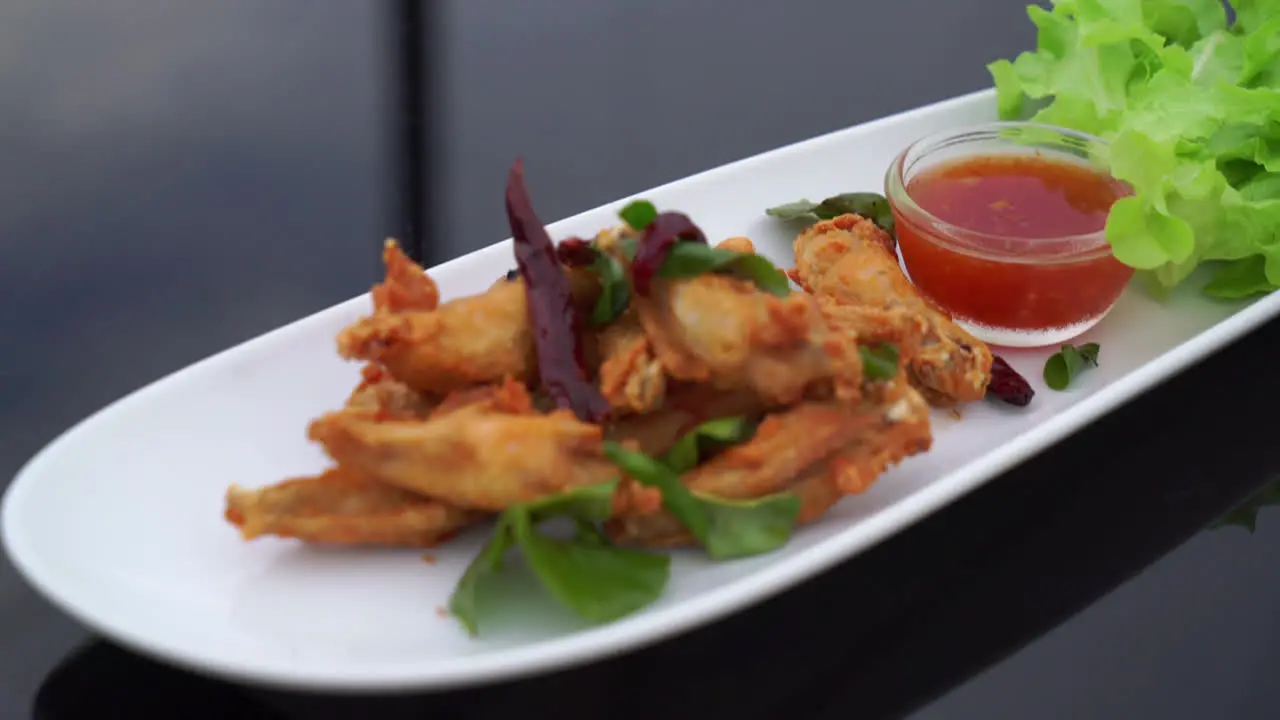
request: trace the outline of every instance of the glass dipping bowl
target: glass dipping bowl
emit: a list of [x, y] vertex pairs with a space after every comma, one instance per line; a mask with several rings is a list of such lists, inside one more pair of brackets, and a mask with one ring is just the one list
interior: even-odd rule
[[[885, 179], [885, 193], [892, 210], [904, 267], [915, 286], [973, 335], [990, 344], [1014, 347], [1033, 347], [1060, 344], [1092, 328], [1112, 309], [1134, 272], [1114, 258], [1104, 234], [1105, 213], [1116, 199], [1132, 194], [1128, 186], [1109, 175], [1109, 146], [1103, 139], [1066, 129], [1033, 123], [998, 122], [930, 135], [912, 144], [892, 162]], [[1038, 210], [1030, 205], [1037, 197], [1043, 200], [1046, 192], [1061, 197]], [[944, 177], [957, 202], [942, 197], [938, 179]]]

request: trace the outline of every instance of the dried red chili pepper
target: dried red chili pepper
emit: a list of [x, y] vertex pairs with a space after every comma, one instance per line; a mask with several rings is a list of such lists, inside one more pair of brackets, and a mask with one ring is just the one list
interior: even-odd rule
[[987, 396], [1009, 404], [1021, 407], [1029, 404], [1035, 393], [1028, 381], [1015, 370], [1002, 358], [998, 356], [993, 356], [991, 379], [988, 385]]
[[589, 241], [576, 237], [571, 237], [561, 241], [556, 247], [557, 256], [560, 262], [567, 267], [578, 268], [589, 266], [595, 261], [597, 253], [595, 249]]
[[665, 212], [657, 215], [651, 223], [645, 227], [631, 269], [633, 289], [641, 296], [647, 296], [652, 279], [667, 257], [672, 247], [678, 242], [693, 242], [707, 244], [705, 236], [689, 217], [681, 213], [673, 212]]
[[599, 422], [609, 413], [609, 404], [589, 380], [582, 354], [581, 331], [583, 322], [574, 304], [569, 282], [557, 257], [556, 248], [534, 210], [524, 183], [522, 159], [517, 159], [510, 170], [506, 192], [506, 209], [513, 238], [514, 252], [520, 274], [525, 283], [530, 321], [533, 328], [541, 381], [558, 408], [569, 407], [582, 421]]

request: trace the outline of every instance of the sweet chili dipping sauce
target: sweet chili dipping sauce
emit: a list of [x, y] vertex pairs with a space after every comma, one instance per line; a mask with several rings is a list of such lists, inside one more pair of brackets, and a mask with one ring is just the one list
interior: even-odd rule
[[[1098, 322], [1114, 304], [1134, 271], [1114, 258], [1102, 232], [1112, 203], [1130, 192], [1125, 185], [1070, 153], [1016, 145], [1017, 153], [994, 147], [930, 163], [921, 161], [930, 153], [917, 145], [908, 150], [891, 168], [887, 194], [894, 212], [898, 241], [904, 264], [914, 284], [980, 338], [994, 344], [1018, 346], [1052, 345], [1074, 337]], [[913, 150], [917, 152], [915, 166], [910, 168]]]

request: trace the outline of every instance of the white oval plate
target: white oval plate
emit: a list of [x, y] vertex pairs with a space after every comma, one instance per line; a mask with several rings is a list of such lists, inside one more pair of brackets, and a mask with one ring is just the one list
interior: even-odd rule
[[[316, 690], [388, 691], [454, 687], [550, 671], [652, 643], [759, 602], [832, 566], [914, 522], [1269, 319], [1280, 311], [1280, 292], [1250, 305], [1209, 303], [1189, 287], [1162, 307], [1133, 289], [1089, 338], [1101, 343], [1101, 364], [1068, 393], [1049, 392], [1038, 379], [1046, 352], [1011, 352], [1004, 356], [1038, 386], [1037, 398], [1026, 411], [975, 403], [960, 422], [938, 413], [935, 448], [890, 472], [867, 494], [845, 500], [819, 523], [802, 528], [788, 547], [767, 556], [714, 565], [691, 553], [676, 555], [669, 589], [655, 605], [613, 624], [586, 628], [519, 579], [510, 590], [528, 599], [474, 641], [439, 611], [485, 534], [473, 531], [440, 549], [431, 565], [414, 552], [322, 551], [272, 539], [244, 544], [221, 517], [225, 487], [232, 482], [253, 486], [320, 469], [325, 459], [303, 436], [309, 419], [342, 403], [359, 370], [335, 356], [335, 333], [369, 308], [367, 297], [352, 300], [235, 347], [154, 383], [97, 413], [54, 440], [23, 468], [6, 492], [0, 517], [4, 544], [15, 565], [31, 584], [70, 615], [125, 645], [195, 670], [251, 682]], [[846, 191], [877, 190], [892, 156], [917, 136], [994, 118], [994, 96], [984, 91], [789, 146], [640, 194], [662, 207], [687, 211], [713, 239], [746, 233], [771, 258], [790, 268], [790, 233], [762, 215], [767, 206]], [[514, 264], [508, 241], [446, 263], [432, 271], [445, 297], [481, 291]], [[620, 201], [550, 226], [553, 237], [591, 233], [614, 222]], [[537, 168], [529, 168], [533, 195], [537, 197]], [[501, 188], [494, 188], [494, 212], [500, 212]]]

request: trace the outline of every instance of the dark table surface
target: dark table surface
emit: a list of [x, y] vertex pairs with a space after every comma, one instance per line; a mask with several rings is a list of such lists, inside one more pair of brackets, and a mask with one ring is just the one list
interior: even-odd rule
[[[1280, 714], [1270, 686], [1280, 665], [1276, 519], [1264, 515], [1258, 533], [1202, 528], [1280, 470], [1269, 448], [1280, 384], [1268, 381], [1280, 334], [1274, 323], [918, 526], [777, 600], [670, 643], [584, 669], [520, 683], [424, 698], [318, 698], [238, 688], [168, 669], [94, 638], [39, 599], [0, 559], [0, 718], [180, 717], [199, 708], [239, 718], [497, 716], [706, 716], [768, 717], [1188, 718], [1265, 717]], [[406, 230], [400, 204], [407, 176], [393, 151], [398, 117], [389, 2], [217, 2], [11, 0], [0, 9], [0, 178], [0, 327], [9, 339], [0, 367], [0, 476], [7, 478], [39, 447], [86, 413], [204, 355], [364, 291], [374, 276], [379, 239]], [[437, 125], [439, 190], [430, 252], [437, 261], [507, 236], [495, 189], [517, 153], [538, 167], [538, 204], [553, 219], [777, 145], [986, 86], [985, 62], [1028, 46], [1033, 33], [1018, 0], [854, 2], [812, 0], [739, 5], [717, 0], [466, 0], [437, 18], [441, 90], [429, 105]]]

